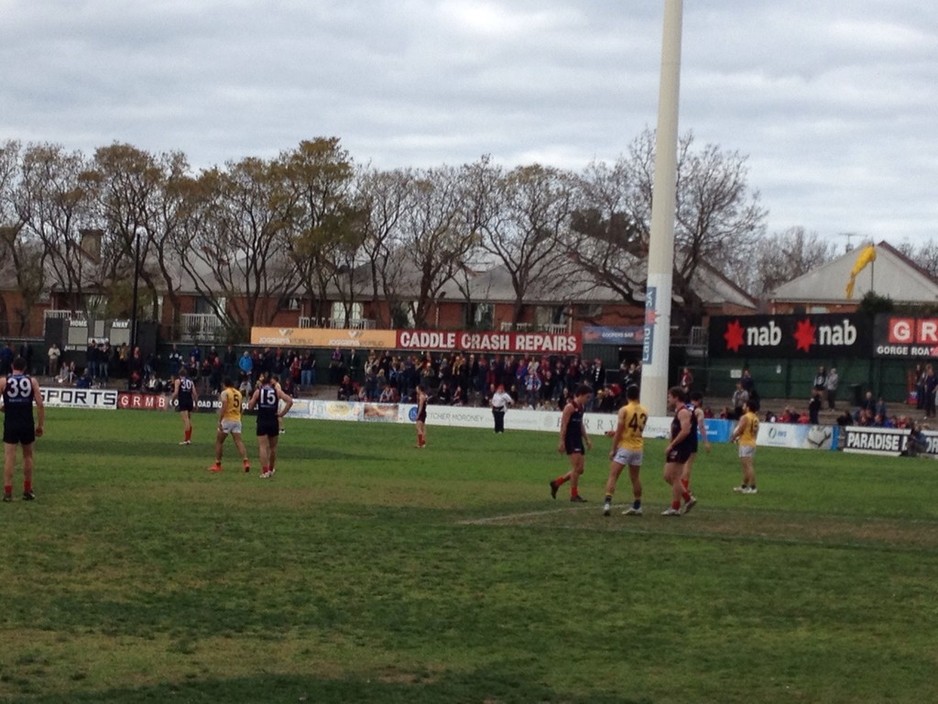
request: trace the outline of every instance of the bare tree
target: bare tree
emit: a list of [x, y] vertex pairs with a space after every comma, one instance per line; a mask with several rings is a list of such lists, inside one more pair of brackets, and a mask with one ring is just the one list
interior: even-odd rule
[[517, 324], [521, 319], [525, 300], [537, 284], [548, 285], [562, 277], [570, 240], [569, 233], [570, 217], [574, 209], [576, 191], [573, 177], [558, 169], [537, 165], [518, 167], [506, 174], [484, 161], [470, 167], [475, 176], [470, 181], [481, 186], [479, 199], [486, 204], [481, 208], [481, 248], [493, 256], [508, 273], [514, 294], [512, 323]]
[[17, 204], [19, 215], [29, 233], [42, 243], [51, 280], [50, 285], [61, 293], [67, 306], [76, 310], [83, 310], [89, 305], [88, 292], [98, 293], [104, 284], [100, 250], [97, 244], [100, 233], [94, 231], [89, 190], [85, 177], [89, 165], [81, 152], [67, 152], [62, 146], [51, 144], [39, 144], [26, 147], [22, 159], [22, 192]]
[[742, 278], [736, 279], [758, 297], [764, 296], [777, 288], [781, 285], [809, 272], [834, 259], [837, 255], [835, 243], [823, 240], [817, 233], [808, 233], [801, 227], [794, 227], [784, 231], [762, 239], [757, 242], [751, 263], [738, 273]]
[[402, 226], [413, 192], [412, 183], [416, 175], [410, 170], [397, 170], [389, 171], [367, 170], [360, 174], [358, 190], [363, 209], [367, 213], [362, 250], [369, 273], [373, 301], [383, 299], [388, 308], [388, 319], [379, 318], [378, 327], [407, 327], [408, 317], [404, 310], [405, 300], [406, 260], [402, 243]]
[[413, 318], [418, 328], [427, 326], [430, 307], [437, 302], [442, 288], [465, 263], [466, 254], [478, 243], [478, 237], [464, 217], [463, 201], [464, 193], [460, 183], [465, 171], [449, 167], [430, 169], [418, 174], [411, 182], [411, 203], [403, 220], [401, 244], [405, 255], [416, 273], [416, 299], [413, 303]]
[[[694, 290], [693, 279], [703, 261], [725, 274], [731, 275], [750, 260], [753, 246], [764, 231], [766, 212], [759, 204], [759, 194], [748, 187], [746, 158], [735, 152], [726, 152], [711, 144], [695, 152], [692, 132], [680, 138], [677, 165], [673, 294], [683, 304], [675, 309], [675, 321], [684, 328], [695, 323], [702, 314], [702, 302]], [[611, 167], [594, 163], [583, 174], [584, 205], [574, 215], [573, 226], [582, 235], [574, 251], [578, 261], [602, 283], [623, 294], [625, 301], [641, 304], [649, 244], [654, 168], [655, 132], [647, 130], [631, 144], [628, 154]]]

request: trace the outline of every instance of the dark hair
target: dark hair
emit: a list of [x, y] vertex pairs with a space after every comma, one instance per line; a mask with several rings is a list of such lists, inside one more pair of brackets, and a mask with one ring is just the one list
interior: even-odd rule
[[223, 383], [222, 381], [224, 387], [233, 387], [234, 385], [233, 381], [230, 376], [226, 376], [225, 378], [224, 376]]
[[692, 391], [689, 395], [690, 401], [703, 401], [703, 396], [702, 392], [698, 391]]
[[752, 412], [758, 412], [760, 408], [760, 403], [758, 398], [752, 398], [752, 397], [746, 401], [744, 405]]
[[18, 356], [13, 359], [12, 364], [12, 369], [18, 371], [25, 371], [27, 367], [27, 362], [22, 356]]
[[585, 384], [582, 384], [577, 387], [574, 395], [576, 396], [585, 395], [589, 395], [593, 393], [593, 389], [589, 385]]
[[679, 386], [674, 386], [669, 389], [668, 394], [673, 397], [677, 398], [683, 402], [687, 403], [687, 396], [684, 390]]
[[632, 384], [627, 387], [626, 392], [626, 398], [629, 400], [638, 400], [640, 395], [640, 390], [638, 386], [634, 384]]

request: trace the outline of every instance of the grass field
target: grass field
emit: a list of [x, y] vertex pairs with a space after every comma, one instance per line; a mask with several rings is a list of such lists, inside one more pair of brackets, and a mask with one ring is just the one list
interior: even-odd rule
[[[259, 480], [252, 419], [246, 439], [255, 467], [250, 475], [240, 472], [232, 444], [227, 444], [225, 472], [209, 474], [214, 418], [198, 415], [193, 446], [178, 447], [182, 424], [174, 414], [50, 410], [46, 436], [37, 443], [36, 502], [0, 504], [3, 556], [0, 572], [0, 702], [576, 702], [936, 702], [938, 693], [938, 464], [928, 459], [884, 458], [765, 448], [757, 455], [760, 494], [742, 497], [729, 491], [740, 480], [734, 446], [718, 446], [698, 460], [694, 483], [700, 504], [679, 520], [660, 517], [669, 493], [661, 478], [661, 440], [646, 447], [644, 517], [600, 516], [608, 439], [587, 457], [583, 506], [549, 498], [547, 481], [566, 469], [551, 434], [429, 428], [430, 447], [416, 451], [412, 427], [394, 425], [288, 421], [274, 480]], [[617, 499], [624, 505], [631, 491], [624, 476]]]

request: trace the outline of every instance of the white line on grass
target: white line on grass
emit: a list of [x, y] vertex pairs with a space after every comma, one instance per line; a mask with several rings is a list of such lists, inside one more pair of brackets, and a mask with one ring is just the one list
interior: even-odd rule
[[572, 507], [532, 512], [510, 514], [474, 519], [469, 519], [457, 522], [462, 525], [482, 525], [506, 521], [510, 521], [541, 516], [567, 512], [580, 510], [587, 507], [578, 506]]

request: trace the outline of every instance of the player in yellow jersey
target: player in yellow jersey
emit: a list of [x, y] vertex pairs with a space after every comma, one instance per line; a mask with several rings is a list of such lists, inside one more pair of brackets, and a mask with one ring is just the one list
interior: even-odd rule
[[641, 516], [643, 512], [641, 504], [642, 494], [642, 487], [639, 476], [640, 468], [642, 463], [644, 443], [643, 432], [648, 419], [647, 409], [639, 403], [639, 387], [631, 384], [626, 390], [627, 404], [619, 410], [616, 430], [612, 434], [613, 439], [610, 454], [610, 469], [605, 492], [603, 516], [610, 516], [613, 496], [619, 476], [625, 466], [629, 466], [629, 475], [632, 485], [634, 501], [622, 514]]
[[222, 468], [221, 464], [223, 452], [223, 445], [226, 438], [230, 434], [241, 457], [245, 473], [250, 471], [250, 466], [245, 446], [242, 439], [242, 394], [234, 385], [232, 380], [226, 376], [223, 382], [223, 389], [220, 394], [219, 420], [215, 445], [215, 463], [208, 469], [213, 472], [220, 472]]
[[754, 458], [759, 426], [759, 419], [757, 413], [759, 409], [759, 400], [749, 399], [743, 406], [744, 412], [732, 434], [730, 440], [739, 444], [739, 454], [742, 471], [742, 485], [734, 488], [735, 492], [746, 494], [757, 494], [756, 479], [754, 469]]

